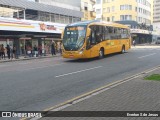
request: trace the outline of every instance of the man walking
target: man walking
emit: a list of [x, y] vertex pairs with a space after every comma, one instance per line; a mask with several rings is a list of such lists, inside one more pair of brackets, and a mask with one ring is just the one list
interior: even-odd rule
[[11, 50], [9, 45], [8, 44], [6, 48], [7, 50], [8, 59], [10, 59], [10, 52]]
[[16, 48], [17, 47], [13, 46], [13, 52], [12, 50], [13, 54], [13, 58], [16, 59], [17, 58], [16, 53], [17, 53]]
[[134, 39], [133, 41], [133, 45], [135, 46], [136, 45], [136, 41]]
[[5, 59], [5, 49], [3, 44], [2, 43], [1, 52], [2, 59]]
[[54, 41], [51, 45], [51, 52], [53, 57], [53, 54], [56, 55], [55, 50], [55, 46]]

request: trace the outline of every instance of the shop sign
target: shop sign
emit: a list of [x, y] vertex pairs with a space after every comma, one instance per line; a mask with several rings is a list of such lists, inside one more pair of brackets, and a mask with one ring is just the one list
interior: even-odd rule
[[53, 31], [51, 30], [55, 31], [58, 29], [53, 25], [47, 25], [44, 23], [39, 23], [40, 29], [40, 30], [44, 31], [49, 30]]
[[137, 29], [130, 29], [130, 32], [133, 33], [148, 34], [149, 34], [151, 33], [147, 30]]
[[55, 23], [47, 22], [34, 21], [30, 20], [21, 20], [17, 19], [7, 18], [0, 17], [0, 30], [13, 31], [17, 31], [32, 32], [36, 32], [51, 33], [59, 33], [61, 34], [63, 29], [65, 28], [66, 24]]

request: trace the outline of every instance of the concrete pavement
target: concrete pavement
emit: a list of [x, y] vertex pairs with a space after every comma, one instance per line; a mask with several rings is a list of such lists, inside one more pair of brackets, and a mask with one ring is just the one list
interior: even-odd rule
[[144, 46], [136, 45], [138, 46], [133, 46], [130, 48], [160, 48], [160, 46], [157, 45], [157, 46], [143, 45]]
[[[64, 111], [142, 111], [143, 114], [143, 111], [160, 111], [160, 81], [150, 81], [144, 80], [144, 77], [153, 74], [160, 74], [160, 67], [156, 68], [158, 69], [148, 72], [144, 73], [140, 76], [129, 81], [119, 85], [115, 87], [112, 87], [95, 95], [90, 96], [86, 97], [87, 98], [83, 100], [79, 100], [79, 102], [75, 103], [70, 101], [70, 106], [63, 109], [63, 106], [67, 105], [67, 103], [62, 106], [56, 107], [51, 111], [58, 109]], [[119, 117], [103, 117], [99, 118], [93, 117], [66, 117], [55, 117], [41, 118], [41, 120], [52, 120], [50, 119], [59, 120], [158, 120], [160, 119], [160, 115], [159, 113], [159, 117], [125, 117], [127, 118]]]
[[59, 104], [65, 101], [93, 90], [105, 85], [115, 82], [119, 80], [138, 73], [145, 70], [159, 65], [159, 61], [160, 55], [159, 49], [153, 49], [155, 50], [147, 49], [143, 50], [143, 49], [132, 49], [124, 54], [119, 54], [107, 55], [104, 59], [80, 60], [76, 60], [64, 59], [60, 57], [49, 58], [38, 60], [22, 61], [6, 63], [0, 64], [0, 109], [4, 111], [41, 111], [52, 106]]

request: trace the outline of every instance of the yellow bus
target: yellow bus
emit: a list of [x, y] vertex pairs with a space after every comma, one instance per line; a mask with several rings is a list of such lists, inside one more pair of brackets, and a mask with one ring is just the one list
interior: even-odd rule
[[62, 52], [62, 56], [65, 58], [92, 58], [96, 57], [103, 58], [104, 56], [105, 55], [118, 52], [125, 53], [125, 51], [131, 48], [131, 37], [129, 28], [127, 26], [116, 23], [113, 23], [105, 22], [97, 20], [92, 20], [94, 21], [83, 21], [67, 25], [65, 28], [63, 35], [63, 39], [62, 41], [63, 45]]

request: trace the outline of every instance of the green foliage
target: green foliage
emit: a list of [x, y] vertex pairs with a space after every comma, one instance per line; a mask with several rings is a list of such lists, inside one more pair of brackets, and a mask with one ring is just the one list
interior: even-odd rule
[[155, 74], [145, 77], [145, 80], [149, 80], [160, 81], [160, 74]]

